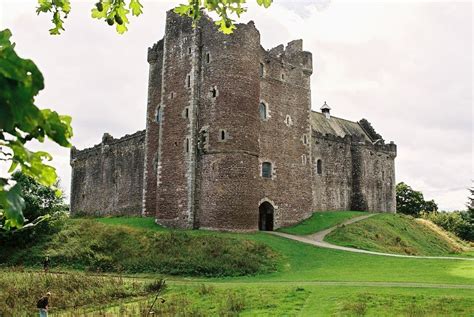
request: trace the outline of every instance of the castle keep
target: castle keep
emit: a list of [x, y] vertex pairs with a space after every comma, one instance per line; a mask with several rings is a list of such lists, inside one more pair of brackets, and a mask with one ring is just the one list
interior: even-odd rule
[[395, 212], [395, 170], [396, 144], [386, 144], [366, 119], [354, 122], [332, 116], [328, 105], [324, 104], [320, 112], [311, 111], [310, 77], [313, 71], [311, 52], [303, 51], [302, 40], [297, 40], [265, 51], [260, 44], [260, 34], [252, 22], [239, 25], [231, 36], [219, 32], [211, 20], [203, 18], [194, 29], [190, 20], [168, 12], [165, 37], [148, 50], [149, 80], [146, 130], [117, 139], [105, 133], [101, 144], [84, 150], [71, 149], [72, 182], [71, 191], [71, 213], [76, 214], [103, 215], [147, 215], [156, 217], [156, 222], [165, 226], [183, 228], [200, 228], [241, 231], [270, 230], [294, 224], [310, 216], [313, 211], [359, 210]]

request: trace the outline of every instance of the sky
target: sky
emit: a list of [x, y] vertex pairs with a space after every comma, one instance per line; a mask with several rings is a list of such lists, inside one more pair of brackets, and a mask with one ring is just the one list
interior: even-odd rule
[[[239, 22], [254, 21], [260, 32], [263, 47], [268, 49], [295, 39], [303, 39], [304, 49], [313, 52], [312, 108], [317, 111], [325, 101], [331, 106], [333, 115], [355, 121], [365, 117], [387, 141], [395, 141], [398, 147], [396, 162], [396, 178], [423, 192], [425, 199], [434, 199], [442, 210], [464, 209], [473, 176], [473, 32], [472, 27], [473, 5], [471, 1], [362, 1], [310, 0], [292, 1], [276, 0], [269, 9], [258, 8], [254, 0], [248, 0], [248, 11]], [[145, 128], [148, 72], [147, 49], [164, 36], [165, 13], [180, 1], [144, 1], [144, 15], [132, 19], [126, 35], [119, 35], [104, 22], [92, 19], [89, 13], [96, 0], [72, 1], [72, 11], [65, 23], [66, 32], [59, 36], [49, 36], [50, 17], [35, 14], [36, 0], [0, 0], [0, 29], [10, 28], [20, 57], [33, 59], [45, 76], [45, 90], [39, 93], [36, 104], [42, 108], [50, 108], [73, 117], [73, 144], [80, 149], [99, 144], [104, 131], [117, 138]], [[57, 168], [65, 194], [69, 196], [70, 180], [69, 151], [50, 142], [31, 145], [35, 149], [46, 149], [55, 157], [51, 164]]]

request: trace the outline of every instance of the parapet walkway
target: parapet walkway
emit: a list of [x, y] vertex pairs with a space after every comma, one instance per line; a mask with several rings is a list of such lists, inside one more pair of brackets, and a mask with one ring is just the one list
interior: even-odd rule
[[323, 239], [331, 232], [343, 225], [346, 225], [354, 223], [376, 215], [377, 214], [370, 214], [349, 219], [336, 226], [330, 228], [310, 235], [304, 236], [298, 236], [290, 234], [279, 232], [275, 232], [273, 231], [268, 233], [278, 236], [313, 245], [319, 247], [344, 251], [351, 252], [368, 254], [382, 256], [386, 256], [404, 258], [433, 259], [452, 260], [465, 260], [474, 261], [474, 258], [456, 257], [430, 256], [417, 256], [396, 254], [377, 252], [353, 248], [340, 246], [329, 243]]

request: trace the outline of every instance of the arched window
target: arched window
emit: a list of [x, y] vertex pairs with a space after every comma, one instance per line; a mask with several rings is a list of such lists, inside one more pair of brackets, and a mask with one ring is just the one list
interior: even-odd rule
[[263, 77], [264, 75], [264, 65], [265, 64], [261, 63], [259, 65], [259, 73], [260, 77]]
[[322, 173], [322, 161], [323, 160], [319, 159], [317, 161], [317, 174], [321, 175]]
[[259, 105], [259, 109], [260, 119], [262, 120], [266, 120], [267, 118], [267, 107], [262, 101]]
[[272, 178], [272, 164], [269, 162], [263, 162], [262, 165], [262, 177], [267, 178]]
[[161, 107], [158, 107], [156, 111], [156, 122], [159, 123], [160, 123], [161, 119]]

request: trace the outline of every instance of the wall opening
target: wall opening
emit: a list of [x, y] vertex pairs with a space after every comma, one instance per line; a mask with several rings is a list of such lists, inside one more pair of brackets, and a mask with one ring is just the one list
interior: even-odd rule
[[259, 105], [259, 109], [260, 119], [262, 120], [266, 120], [267, 118], [267, 107], [262, 101]]
[[210, 53], [206, 53], [206, 62], [209, 63], [210, 63]]
[[159, 123], [160, 123], [161, 119], [161, 107], [158, 107], [156, 111], [156, 122]]
[[191, 86], [191, 77], [192, 76], [188, 75], [187, 76], [186, 84], [189, 89]]
[[264, 70], [265, 72], [264, 68], [264, 64], [262, 63], [261, 63], [259, 65], [259, 75], [260, 77], [264, 77]]
[[321, 175], [322, 173], [322, 161], [323, 160], [319, 159], [317, 161], [317, 174]]
[[262, 177], [267, 178], [272, 178], [272, 164], [269, 162], [263, 162], [262, 165]]
[[259, 207], [259, 230], [264, 231], [273, 231], [274, 225], [274, 208], [270, 203], [265, 201]]

